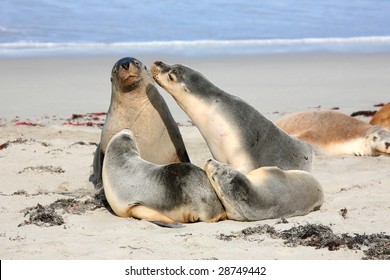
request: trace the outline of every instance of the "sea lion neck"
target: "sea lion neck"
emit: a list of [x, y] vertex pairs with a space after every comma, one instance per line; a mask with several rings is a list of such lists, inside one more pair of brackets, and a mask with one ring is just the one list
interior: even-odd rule
[[129, 111], [127, 110], [136, 111], [140, 106], [140, 104], [144, 104], [141, 107], [151, 102], [149, 98], [145, 93], [145, 87], [143, 86], [138, 87], [128, 92], [124, 92], [116, 90], [115, 86], [113, 84], [112, 89], [111, 101], [110, 104], [109, 111], [117, 110], [122, 111], [120, 110]]
[[120, 100], [121, 99], [133, 99], [131, 100], [138, 99], [142, 99], [146, 97], [145, 92], [148, 86], [148, 83], [146, 83], [142, 80], [138, 80], [133, 83], [128, 85], [119, 84], [112, 83], [112, 98]]

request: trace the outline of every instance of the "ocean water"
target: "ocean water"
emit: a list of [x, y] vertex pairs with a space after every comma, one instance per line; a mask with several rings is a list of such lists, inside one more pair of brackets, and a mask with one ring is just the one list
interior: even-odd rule
[[0, 57], [47, 55], [58, 54], [107, 54], [133, 51], [145, 53], [163, 52], [173, 54], [192, 55], [245, 54], [318, 51], [325, 52], [390, 52], [390, 0], [384, 0], [266, 0], [260, 1], [226, 0], [195, 0], [185, 1], [163, 0], [156, 1], [150, 0], [106, 0], [0, 0]]

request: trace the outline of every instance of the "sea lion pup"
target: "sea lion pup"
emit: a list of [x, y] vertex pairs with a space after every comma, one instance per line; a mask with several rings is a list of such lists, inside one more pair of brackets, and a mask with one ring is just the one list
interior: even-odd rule
[[319, 209], [323, 202], [323, 191], [320, 184], [310, 173], [299, 170], [294, 170], [284, 171], [276, 167], [264, 167], [253, 170], [246, 174], [234, 169], [227, 164], [220, 163], [211, 159], [206, 163], [204, 168], [211, 183], [214, 189], [226, 210], [228, 219], [240, 221], [253, 221], [286, 217], [305, 215], [314, 210]]
[[377, 112], [375, 114], [370, 121], [370, 124], [375, 125], [381, 125], [390, 129], [390, 102], [386, 104]]
[[170, 224], [202, 221], [207, 222], [213, 222], [226, 219], [226, 214], [207, 177], [204, 170], [190, 163], [176, 163], [165, 165], [157, 165], [142, 159], [134, 136], [130, 130], [124, 129], [116, 134], [109, 142], [104, 159], [102, 176], [104, 191], [108, 202], [115, 214], [121, 217], [132, 217], [153, 222], [158, 222]]
[[143, 64], [139, 60], [130, 57], [126, 57], [119, 60], [113, 67], [111, 74], [112, 92], [111, 101], [105, 123], [102, 130], [100, 143], [97, 148], [94, 158], [93, 169], [93, 175], [90, 180], [94, 182], [96, 187], [101, 187], [101, 171], [104, 155], [108, 144], [113, 135], [125, 128], [131, 129], [137, 140], [141, 156], [146, 160], [156, 164], [165, 164], [177, 162], [190, 162], [189, 158], [181, 135], [177, 124], [173, 118], [163, 98], [158, 92], [151, 74]]
[[151, 71], [156, 82], [174, 97], [177, 103], [182, 108], [202, 134], [214, 158], [221, 162], [227, 163], [245, 173], [263, 166], [276, 166], [284, 170], [297, 169], [311, 171], [313, 151], [310, 145], [285, 133], [246, 102], [239, 98], [229, 94], [218, 88], [200, 73], [188, 67], [178, 64], [170, 66], [160, 61], [156, 61], [151, 67]]
[[332, 155], [346, 155], [367, 156], [390, 155], [390, 130], [382, 126], [375, 126], [337, 111], [307, 111], [288, 115], [275, 122], [275, 124], [288, 133], [310, 143], [314, 146], [317, 153], [322, 153]]

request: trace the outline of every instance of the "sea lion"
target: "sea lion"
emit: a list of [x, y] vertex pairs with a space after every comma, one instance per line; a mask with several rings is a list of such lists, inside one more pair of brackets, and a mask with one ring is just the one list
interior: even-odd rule
[[286, 116], [275, 122], [279, 127], [288, 133], [310, 143], [314, 146], [317, 153], [333, 155], [346, 155], [367, 156], [390, 155], [390, 130], [382, 126], [375, 126], [337, 111], [308, 111], [306, 112], [300, 112]]
[[308, 144], [290, 136], [277, 127], [254, 108], [238, 97], [229, 94], [218, 88], [200, 73], [188, 67], [178, 64], [170, 66], [160, 61], [156, 61], [151, 67], [151, 71], [156, 82], [173, 96], [178, 105], [182, 108], [202, 134], [214, 158], [221, 162], [227, 163], [244, 173], [265, 166], [276, 166], [284, 170], [299, 169], [307, 171], [311, 171], [313, 152], [312, 147]]
[[129, 129], [124, 129], [113, 136], [108, 145], [104, 159], [102, 176], [104, 191], [108, 202], [115, 214], [121, 217], [132, 217], [153, 222], [158, 222], [170, 224], [202, 221], [211, 222], [226, 219], [226, 214], [222, 205], [215, 193], [204, 170], [190, 163], [174, 163], [166, 165], [157, 165], [142, 159], [135, 138]]
[[390, 102], [386, 104], [377, 112], [375, 114], [370, 121], [370, 124], [375, 125], [381, 125], [390, 129]]
[[105, 123], [102, 130], [101, 139], [96, 151], [94, 158], [93, 169], [94, 173], [91, 179], [97, 187], [101, 186], [101, 170], [105, 152], [108, 144], [113, 135], [125, 128], [131, 129], [137, 140], [141, 156], [146, 160], [156, 164], [164, 164], [178, 162], [188, 162], [190, 161], [181, 135], [177, 124], [173, 118], [163, 98], [158, 92], [151, 74], [146, 67], [139, 60], [129, 57], [125, 57], [116, 62], [112, 69], [111, 76], [112, 90], [111, 101]]
[[319, 182], [309, 172], [298, 170], [292, 170], [284, 171], [276, 167], [263, 167], [253, 170], [246, 174], [244, 174], [228, 165], [209, 159], [204, 168], [211, 183], [226, 211], [228, 219], [240, 221], [256, 221], [258, 220], [305, 215], [314, 210], [319, 209], [323, 202], [323, 191]]

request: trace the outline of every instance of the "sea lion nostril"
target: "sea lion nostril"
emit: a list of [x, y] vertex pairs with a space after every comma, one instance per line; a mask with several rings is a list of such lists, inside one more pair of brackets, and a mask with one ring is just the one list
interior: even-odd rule
[[160, 60], [158, 60], [154, 62], [155, 65], [160, 67], [163, 66], [164, 63]]
[[122, 67], [126, 70], [130, 70], [129, 69], [130, 62], [128, 61], [123, 63], [122, 62], [121, 67]]
[[390, 142], [386, 142], [385, 145], [385, 146], [387, 150], [390, 146]]

